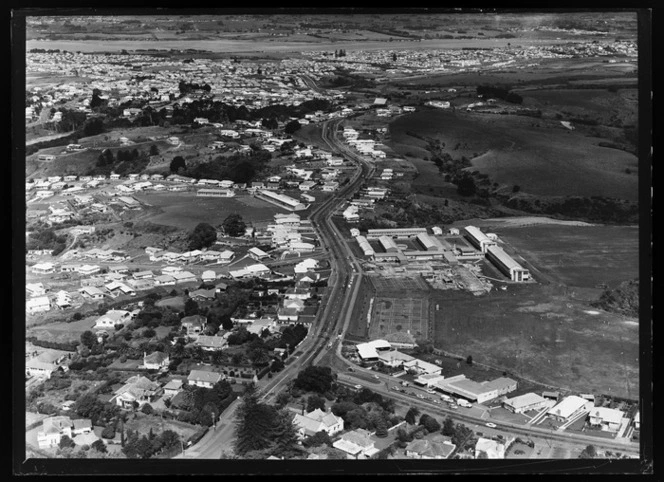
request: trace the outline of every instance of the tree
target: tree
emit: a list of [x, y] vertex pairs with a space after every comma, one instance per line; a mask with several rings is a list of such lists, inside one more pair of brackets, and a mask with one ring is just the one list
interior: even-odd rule
[[317, 409], [325, 410], [325, 399], [319, 395], [315, 394], [309, 396], [307, 400], [307, 404], [306, 411], [311, 412]]
[[468, 365], [472, 365], [473, 363], [473, 359], [471, 355], [468, 355], [467, 360], [466, 358], [466, 362]]
[[594, 458], [597, 456], [597, 452], [595, 447], [593, 446], [595, 445], [587, 445], [585, 449], [583, 450], [579, 456], [579, 458]]
[[185, 170], [186, 168], [186, 163], [183, 157], [181, 156], [175, 156], [172, 160], [170, 164], [170, 171], [173, 173], [177, 173], [181, 170]]
[[65, 435], [63, 435], [60, 440], [59, 445], [58, 445], [60, 449], [73, 448], [74, 448], [76, 444], [75, 443], [69, 436]]
[[224, 220], [222, 224], [223, 229], [225, 234], [232, 237], [238, 237], [244, 235], [246, 228], [246, 226], [240, 214], [229, 214]]
[[104, 131], [104, 126], [103, 122], [101, 118], [91, 118], [86, 121], [84, 125], [83, 132], [85, 136], [92, 136], [100, 134]]
[[152, 406], [148, 403], [145, 403], [141, 409], [141, 411], [145, 414], [149, 415], [155, 412]]
[[101, 437], [103, 438], [110, 439], [114, 439], [115, 435], [115, 430], [113, 426], [109, 424], [109, 425], [104, 428], [101, 433]]
[[259, 403], [255, 386], [253, 384], [248, 387], [243, 396], [242, 401], [237, 410], [236, 415], [236, 431], [235, 450], [238, 455], [242, 456], [251, 451], [264, 449], [271, 446], [272, 442], [272, 430], [275, 419], [276, 411], [273, 407]]
[[476, 191], [476, 187], [475, 182], [472, 176], [468, 174], [464, 174], [457, 182], [457, 193], [462, 196], [473, 196]]
[[408, 411], [405, 416], [405, 420], [408, 424], [413, 425], [416, 423], [416, 418], [420, 413], [419, 409], [416, 407], [411, 407]]
[[198, 224], [190, 234], [189, 237], [189, 250], [195, 250], [210, 247], [217, 239], [217, 234], [215, 229], [210, 224], [202, 222]]
[[513, 194], [514, 193], [518, 193], [520, 190], [520, 186], [518, 185], [514, 185], [512, 189]]
[[152, 144], [150, 147], [149, 154], [150, 156], [154, 156], [159, 155], [159, 150], [157, 145], [156, 144]]
[[301, 128], [301, 124], [296, 120], [292, 120], [286, 124], [284, 128], [284, 132], [287, 134], [292, 134], [294, 133]]
[[443, 426], [442, 425], [441, 433], [446, 436], [452, 436], [454, 433], [454, 421], [448, 416], [444, 419]]
[[312, 365], [299, 372], [293, 386], [307, 391], [313, 391], [319, 393], [324, 393], [329, 391], [335, 378], [330, 367], [318, 366], [314, 366]]
[[80, 340], [83, 345], [89, 348], [92, 348], [97, 342], [97, 338], [95, 334], [91, 331], [89, 330], [85, 330], [80, 336]]
[[384, 418], [381, 417], [381, 418], [376, 421], [375, 435], [380, 438], [384, 438], [388, 436], [388, 428], [387, 423]]
[[303, 440], [302, 445], [306, 448], [316, 447], [324, 445], [332, 447], [332, 441], [328, 433], [322, 430], [310, 436]]
[[441, 428], [440, 423], [434, 418], [427, 414], [422, 414], [419, 421], [419, 425], [424, 426], [429, 433], [433, 433], [439, 431]]
[[100, 439], [98, 439], [92, 443], [90, 447], [100, 453], [107, 453], [107, 449], [106, 444]]

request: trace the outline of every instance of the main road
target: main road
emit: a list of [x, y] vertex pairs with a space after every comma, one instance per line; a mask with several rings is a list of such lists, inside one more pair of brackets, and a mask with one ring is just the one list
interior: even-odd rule
[[[348, 149], [337, 141], [335, 133], [338, 125], [343, 119], [336, 119], [322, 123], [322, 137], [333, 150], [357, 162], [357, 168], [351, 180], [331, 197], [314, 208], [309, 217], [313, 227], [329, 257], [331, 273], [328, 283], [329, 290], [322, 298], [317, 317], [305, 339], [298, 347], [294, 348], [285, 368], [271, 379], [259, 381], [258, 390], [263, 401], [269, 401], [305, 367], [313, 362], [343, 336], [343, 331], [347, 325], [353, 301], [357, 294], [361, 266], [353, 259], [351, 249], [345, 242], [342, 235], [332, 221], [330, 216], [357, 192], [363, 181], [373, 174], [374, 168], [366, 160], [349, 155]], [[219, 459], [225, 454], [232, 454], [233, 450], [235, 412], [241, 400], [236, 400], [221, 414], [214, 427], [195, 445], [185, 450], [175, 458]]]

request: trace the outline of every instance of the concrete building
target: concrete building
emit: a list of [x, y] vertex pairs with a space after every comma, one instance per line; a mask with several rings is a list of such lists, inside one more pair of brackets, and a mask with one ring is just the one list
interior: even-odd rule
[[489, 246], [494, 246], [497, 244], [492, 240], [478, 228], [474, 226], [466, 226], [464, 229], [465, 236], [471, 243], [474, 246], [478, 249], [483, 253], [486, 253]]
[[547, 414], [559, 422], [566, 422], [584, 412], [589, 412], [593, 407], [593, 402], [584, 399], [578, 396], [572, 395], [565, 398], [556, 405], [547, 411]]
[[503, 403], [503, 407], [514, 413], [522, 413], [534, 410], [540, 410], [548, 406], [551, 406], [552, 402], [534, 393], [528, 393], [515, 397], [506, 399]]
[[383, 236], [387, 236], [393, 238], [410, 238], [415, 237], [419, 234], [426, 234], [427, 232], [426, 228], [389, 228], [387, 229], [369, 229], [366, 237], [370, 240], [373, 239], [378, 239]]
[[512, 281], [520, 282], [530, 280], [530, 275], [529, 270], [524, 268], [510, 256], [499, 246], [489, 246], [486, 251], [486, 257], [507, 276], [509, 276]]
[[590, 411], [588, 418], [590, 425], [600, 427], [603, 431], [616, 432], [619, 430], [625, 413], [620, 410], [604, 407], [593, 407]]

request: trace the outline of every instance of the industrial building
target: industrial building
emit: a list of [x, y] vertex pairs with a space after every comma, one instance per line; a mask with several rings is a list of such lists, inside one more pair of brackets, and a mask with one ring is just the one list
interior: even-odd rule
[[387, 236], [380, 236], [379, 241], [385, 252], [390, 253], [396, 253], [400, 251], [400, 249], [392, 238]]
[[473, 245], [483, 253], [486, 253], [488, 246], [495, 246], [496, 242], [490, 238], [478, 228], [474, 226], [466, 226], [464, 230], [466, 237]]
[[584, 412], [589, 412], [594, 406], [593, 402], [587, 400], [575, 395], [572, 395], [565, 398], [559, 403], [547, 411], [548, 415], [560, 422], [566, 422]]
[[491, 381], [487, 381], [479, 383], [466, 378], [464, 374], [453, 377], [438, 382], [434, 385], [442, 391], [454, 395], [479, 403], [489, 401], [516, 390], [518, 382], [509, 378], [501, 377]]
[[518, 263], [501, 248], [497, 246], [488, 246], [486, 253], [486, 257], [507, 276], [509, 276], [512, 281], [520, 282], [530, 280], [530, 275], [529, 270], [524, 268]]
[[503, 403], [503, 407], [514, 413], [522, 413], [533, 410], [539, 410], [543, 408], [552, 406], [555, 402], [551, 401], [532, 392], [512, 398], [506, 399]]
[[368, 241], [364, 236], [358, 235], [356, 239], [365, 256], [373, 256], [375, 253], [374, 249], [371, 246]]
[[408, 238], [415, 237], [419, 234], [427, 234], [426, 228], [390, 228], [386, 229], [368, 229], [367, 239], [378, 239], [383, 236], [386, 236], [394, 238]]
[[297, 211], [307, 209], [307, 206], [297, 200], [285, 195], [273, 192], [266, 190], [260, 190], [255, 192], [254, 196], [258, 198], [269, 202], [283, 208], [293, 211]]

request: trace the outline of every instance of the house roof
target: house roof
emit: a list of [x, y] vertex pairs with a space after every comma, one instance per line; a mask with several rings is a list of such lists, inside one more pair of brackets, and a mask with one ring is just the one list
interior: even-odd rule
[[216, 383], [220, 381], [222, 377], [220, 373], [208, 371], [198, 370], [191, 370], [191, 371], [187, 378], [188, 381], [198, 381], [212, 383]]
[[165, 360], [169, 358], [168, 354], [158, 351], [156, 351], [148, 355], [144, 356], [144, 363], [161, 363]]
[[159, 388], [159, 384], [150, 380], [142, 375], [136, 375], [129, 378], [122, 387], [115, 391], [115, 397], [121, 396], [125, 394], [128, 394], [136, 398], [145, 393], [155, 391]]
[[85, 428], [92, 428], [92, 423], [90, 419], [74, 419], [73, 421], [72, 419], [74, 430], [79, 430]]
[[89, 433], [84, 433], [76, 435], [72, 439], [76, 445], [82, 446], [83, 445], [87, 445], [89, 446], [96, 441], [101, 439], [93, 432], [87, 432]]
[[406, 446], [406, 452], [414, 452], [423, 457], [438, 458], [446, 458], [453, 452], [456, 447], [454, 444], [439, 442], [427, 439], [415, 439]]
[[200, 315], [190, 315], [192, 316], [188, 316], [181, 319], [181, 324], [189, 324], [196, 325], [196, 324], [200, 325], [205, 324], [207, 320], [204, 316]]
[[71, 428], [72, 424], [72, 420], [66, 416], [53, 416], [55, 417], [50, 417], [43, 420], [43, 433], [60, 433], [64, 429]]
[[621, 423], [624, 413], [619, 410], [606, 407], [595, 407], [590, 410], [589, 416], [599, 418], [604, 422], [613, 423]]
[[475, 448], [476, 453], [481, 452], [486, 452], [489, 458], [504, 458], [505, 446], [491, 439], [480, 437], [477, 442]]
[[226, 343], [226, 338], [219, 336], [199, 335], [195, 342], [195, 344], [200, 346], [212, 348], [222, 348]]
[[504, 403], [517, 409], [524, 407], [547, 401], [548, 400], [535, 393], [531, 392], [505, 400]]
[[587, 404], [594, 405], [589, 401], [574, 395], [572, 395], [565, 398], [555, 406], [549, 409], [547, 413], [560, 416], [560, 417], [567, 418], [576, 411]]
[[181, 388], [183, 384], [183, 380], [179, 379], [172, 379], [162, 388], [165, 390], [177, 390]]

